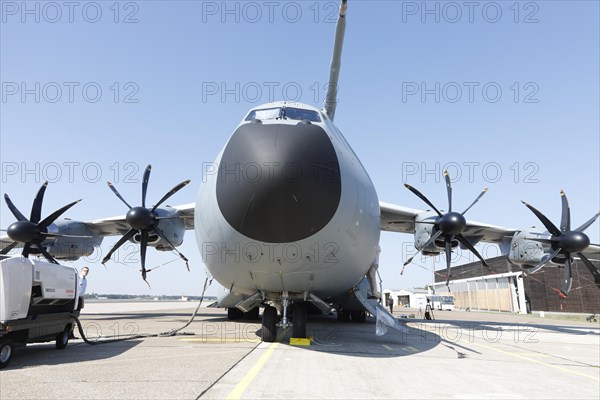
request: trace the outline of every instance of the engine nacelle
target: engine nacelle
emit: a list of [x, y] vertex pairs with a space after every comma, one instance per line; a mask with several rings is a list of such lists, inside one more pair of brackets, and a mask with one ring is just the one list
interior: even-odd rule
[[89, 256], [94, 252], [95, 248], [101, 245], [103, 237], [95, 236], [91, 230], [81, 221], [74, 221], [67, 219], [63, 219], [49, 226], [48, 231], [50, 233], [78, 236], [90, 236], [88, 237], [58, 237], [53, 239], [48, 243], [44, 245], [52, 256], [57, 259], [73, 261], [85, 256]]
[[[438, 213], [427, 211], [426, 212], [419, 214], [415, 218], [415, 225], [414, 242], [417, 250], [421, 250], [425, 244], [435, 232], [434, 223], [438, 217]], [[441, 250], [434, 242], [421, 252], [425, 255], [436, 255], [440, 254]], [[419, 223], [423, 221], [428, 223]]]
[[[157, 229], [176, 247], [180, 246], [183, 242], [185, 231], [185, 224], [183, 218], [177, 218], [180, 212], [168, 206], [163, 209], [158, 209], [154, 212], [157, 217], [166, 219], [160, 219], [156, 226]], [[154, 247], [160, 251], [170, 251], [174, 249], [169, 243], [153, 232], [149, 232], [149, 236], [148, 245]], [[139, 234], [134, 235], [131, 241], [139, 244], [141, 240], [141, 235]]]
[[[534, 267], [542, 261], [548, 258], [553, 253], [550, 245], [535, 240], [531, 240], [531, 238], [548, 238], [550, 235], [546, 232], [540, 232], [540, 230], [534, 227], [532, 227], [517, 231], [513, 236], [508, 255], [508, 260], [512, 263], [517, 264], [526, 269]], [[560, 259], [554, 259], [552, 263], [555, 264], [560, 263]]]

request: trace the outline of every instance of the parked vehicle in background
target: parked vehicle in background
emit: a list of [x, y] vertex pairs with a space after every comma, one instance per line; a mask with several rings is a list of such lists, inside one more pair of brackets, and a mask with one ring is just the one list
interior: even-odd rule
[[450, 295], [426, 295], [430, 302], [431, 307], [436, 310], [445, 310], [452, 311], [454, 308], [454, 297]]

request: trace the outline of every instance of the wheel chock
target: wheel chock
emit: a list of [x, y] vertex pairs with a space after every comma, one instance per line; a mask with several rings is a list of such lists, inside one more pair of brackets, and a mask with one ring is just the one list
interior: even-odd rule
[[311, 337], [305, 338], [297, 338], [291, 337], [290, 340], [289, 344], [291, 345], [300, 346], [310, 346], [311, 340], [313, 339], [312, 335]]

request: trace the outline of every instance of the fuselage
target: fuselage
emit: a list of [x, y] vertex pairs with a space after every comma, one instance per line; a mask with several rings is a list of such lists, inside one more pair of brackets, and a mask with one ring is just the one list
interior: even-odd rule
[[205, 264], [217, 281], [233, 292], [248, 295], [261, 291], [267, 297], [275, 297], [284, 291], [299, 294], [310, 292], [323, 298], [330, 298], [350, 289], [364, 277], [374, 259], [380, 234], [380, 210], [376, 191], [365, 169], [341, 133], [324, 112], [303, 104], [279, 102], [255, 107], [239, 125], [204, 177], [197, 200], [195, 214], [196, 237]]

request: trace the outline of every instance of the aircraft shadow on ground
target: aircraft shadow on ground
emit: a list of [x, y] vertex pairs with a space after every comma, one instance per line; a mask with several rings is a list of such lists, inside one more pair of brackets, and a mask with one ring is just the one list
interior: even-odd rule
[[[440, 345], [445, 346], [449, 352], [456, 354], [457, 358], [464, 358], [469, 352], [478, 353], [475, 349], [469, 348], [468, 344], [450, 343], [437, 333], [411, 326], [404, 332], [400, 332], [391, 328], [387, 328], [387, 334], [376, 336], [376, 318], [369, 317], [365, 323], [340, 322], [333, 316], [310, 316], [307, 326], [307, 335], [312, 337], [311, 345], [304, 348], [308, 351], [324, 352], [349, 356], [373, 358], [384, 358], [409, 356], [428, 351]], [[280, 342], [288, 344], [291, 330], [289, 330], [280, 337]]]
[[[408, 356], [426, 352], [438, 346], [459, 359], [479, 354], [481, 349], [473, 342], [492, 345], [501, 341], [505, 343], [535, 343], [540, 338], [539, 331], [562, 333], [577, 335], [600, 335], [598, 326], [569, 326], [536, 322], [514, 323], [505, 322], [439, 319], [435, 320], [411, 319], [399, 319], [408, 329], [402, 333], [388, 327], [388, 332], [381, 336], [376, 336], [376, 319], [370, 316], [365, 323], [341, 322], [333, 315], [310, 315], [307, 324], [307, 335], [313, 338], [310, 346], [301, 347], [305, 350], [360, 357], [377, 357], [384, 358]], [[115, 334], [114, 329], [120, 329], [120, 334], [141, 334], [141, 330], [156, 333], [179, 327], [186, 323], [191, 315], [189, 312], [133, 313], [113, 315], [82, 322], [85, 328], [92, 334], [102, 328], [101, 334]], [[229, 321], [226, 315], [218, 313], [198, 313], [194, 322], [183, 330], [187, 333], [193, 333], [195, 338], [212, 342], [221, 340], [225, 343], [240, 342], [254, 343], [261, 338], [260, 320]], [[279, 329], [278, 343], [288, 347], [292, 334], [292, 328], [285, 330]], [[144, 319], [154, 320], [152, 325], [132, 331]], [[96, 317], [104, 317], [99, 313]], [[160, 321], [160, 325], [153, 325]]]
[[[584, 326], [579, 327], [547, 324], [539, 324], [534, 322], [522, 323], [515, 323], [484, 321], [472, 321], [405, 319], [400, 320], [408, 327], [404, 333], [388, 328], [387, 334], [376, 336], [376, 320], [370, 316], [365, 323], [350, 323], [338, 322], [333, 316], [311, 316], [307, 325], [307, 335], [313, 337], [311, 345], [305, 348], [309, 351], [316, 351], [363, 357], [397, 357], [416, 354], [428, 351], [437, 346], [442, 346], [455, 353], [457, 358], [467, 358], [471, 355], [481, 354], [477, 347], [471, 344], [476, 342], [491, 345], [501, 342], [505, 343], [524, 344], [538, 343], [540, 331], [577, 335], [587, 335], [600, 336], [598, 326]], [[286, 332], [282, 332], [278, 341], [288, 345], [291, 334], [291, 328]], [[254, 333], [260, 338], [260, 329]]]
[[82, 342], [74, 343], [70, 342], [66, 348], [62, 350], [57, 350], [54, 343], [49, 343], [31, 344], [24, 347], [17, 347], [10, 364], [6, 370], [13, 370], [31, 367], [47, 366], [94, 361], [112, 358], [130, 350], [142, 342], [142, 340], [133, 340], [94, 345], [89, 345]]

